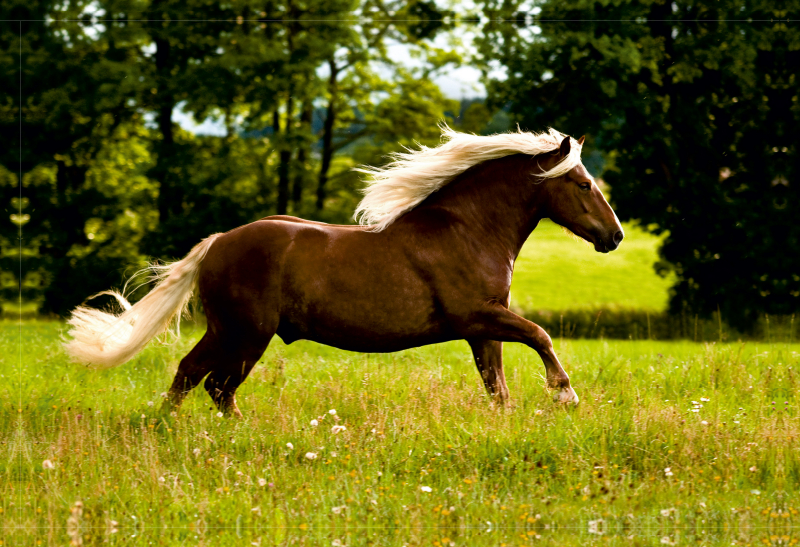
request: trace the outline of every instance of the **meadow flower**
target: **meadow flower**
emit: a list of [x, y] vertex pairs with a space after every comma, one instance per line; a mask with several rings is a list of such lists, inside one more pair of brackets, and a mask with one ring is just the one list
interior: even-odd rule
[[699, 412], [699, 408], [694, 408], [690, 409], [691, 412], [695, 412], [695, 413]]
[[334, 425], [331, 429], [332, 434], [337, 434], [341, 432], [346, 430], [346, 427], [343, 425]]
[[345, 544], [341, 542], [342, 541], [338, 539], [334, 539], [332, 542], [332, 547], [345, 547]]
[[332, 512], [337, 515], [341, 514], [346, 508], [345, 504], [341, 506], [336, 506], [332, 507]]
[[660, 514], [665, 517], [667, 517], [676, 510], [673, 508], [667, 508], [669, 509], [664, 509], [660, 511]]
[[215, 415], [220, 418], [223, 417], [223, 412], [219, 412]]
[[705, 402], [709, 402], [710, 400], [710, 399], [705, 397], [701, 397], [700, 400]]
[[158, 482], [163, 484], [164, 482], [165, 484], [166, 480], [164, 476], [162, 476], [158, 478]]
[[306, 459], [310, 460], [314, 460], [318, 457], [316, 453], [311, 452], [307, 452], [305, 455]]
[[755, 495], [760, 495], [761, 492], [759, 490], [753, 489], [755, 490], [751, 490], [751, 493]]
[[665, 476], [669, 477], [672, 476], [673, 476], [673, 472], [672, 472], [670, 467], [668, 467], [664, 469]]
[[708, 422], [704, 420], [700, 422], [702, 425], [708, 425]]
[[603, 519], [599, 519], [597, 520], [593, 520], [588, 522], [588, 533], [592, 534], [601, 535], [605, 532], [605, 524]]
[[331, 409], [327, 412], [332, 416], [337, 414], [336, 410], [335, 409]]
[[154, 406], [154, 402], [152, 401], [148, 401], [147, 404], [147, 406], [152, 407]]
[[42, 462], [43, 469], [50, 470], [55, 468], [55, 465], [51, 460], [47, 459]]
[[432, 488], [427, 486], [421, 486], [420, 489], [421, 491], [430, 493], [431, 491], [432, 493]]
[[258, 485], [261, 487], [265, 486], [267, 483], [266, 479], [260, 478], [258, 480]]
[[286, 445], [288, 449], [293, 450], [294, 447], [292, 443], [290, 442], [289, 441]]
[[194, 456], [199, 456], [201, 452], [202, 451], [198, 448], [194, 448], [192, 452], [193, 452]]
[[756, 472], [757, 471], [757, 467], [755, 466], [753, 466], [748, 469], [752, 472]]
[[537, 409], [534, 414], [538, 416], [538, 415], [542, 415], [543, 413], [544, 412], [540, 409]]
[[317, 427], [319, 424], [318, 420], [314, 419], [313, 418], [310, 422], [310, 425], [313, 427]]

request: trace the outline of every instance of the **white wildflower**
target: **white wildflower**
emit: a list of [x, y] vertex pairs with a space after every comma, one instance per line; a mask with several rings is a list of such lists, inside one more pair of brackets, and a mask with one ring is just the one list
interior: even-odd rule
[[750, 491], [752, 492], [751, 493], [755, 495], [759, 495], [762, 493], [759, 490], [755, 489]]
[[346, 427], [343, 425], [334, 425], [331, 429], [332, 434], [337, 434], [346, 430]]
[[699, 412], [699, 409], [697, 408], [693, 408], [689, 410], [692, 412], [696, 412], [695, 413]]
[[148, 407], [152, 407], [154, 406], [154, 402], [152, 401], [148, 401], [147, 404]]
[[665, 476], [669, 477], [674, 475], [670, 467], [668, 467], [664, 469]]
[[710, 399], [705, 397], [701, 397], [701, 399], [700, 400], [704, 402], [709, 402], [710, 400]]
[[258, 485], [261, 487], [265, 486], [267, 483], [267, 481], [263, 478], [259, 478], [258, 481]]
[[588, 522], [588, 533], [592, 534], [601, 535], [605, 533], [605, 523], [603, 519], [599, 519], [597, 520], [593, 520]]
[[220, 418], [224, 416], [223, 412], [219, 412], [215, 415]]
[[541, 409], [537, 409], [534, 414], [538, 416], [543, 414], [543, 411]]
[[293, 450], [294, 447], [292, 443], [290, 442], [289, 441], [286, 445], [288, 449]]
[[707, 421], [704, 420], [700, 422], [702, 425], [709, 425], [709, 423]]
[[314, 460], [318, 457], [316, 453], [311, 452], [307, 452], [305, 455], [306, 459], [310, 460]]
[[49, 459], [45, 459], [42, 463], [43, 468], [47, 470], [50, 470], [55, 468], [55, 464], [50, 460]]
[[201, 450], [198, 448], [196, 448], [192, 451], [195, 457], [199, 456], [201, 454]]
[[757, 471], [757, 467], [755, 466], [753, 466], [748, 469], [752, 472], [756, 472]]
[[421, 491], [430, 493], [431, 491], [432, 493], [432, 488], [427, 486], [421, 486], [420, 489]]
[[310, 425], [313, 427], [317, 427], [319, 424], [318, 420], [314, 419], [313, 418], [310, 422]]
[[332, 507], [332, 512], [337, 515], [341, 514], [346, 508], [345, 504], [341, 506], [336, 506]]
[[327, 412], [332, 416], [337, 414], [336, 410], [335, 409], [331, 409]]
[[158, 482], [163, 484], [166, 481], [164, 476], [162, 476], [158, 478]]

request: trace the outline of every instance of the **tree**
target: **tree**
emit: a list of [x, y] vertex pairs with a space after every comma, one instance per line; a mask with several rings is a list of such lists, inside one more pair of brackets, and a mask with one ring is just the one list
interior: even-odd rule
[[[61, 312], [87, 296], [76, 296], [74, 264], [77, 256], [81, 257], [80, 289], [98, 290], [119, 280], [120, 270], [138, 258], [124, 242], [133, 236], [122, 228], [130, 204], [138, 194], [108, 180], [97, 180], [94, 175], [115, 165], [114, 150], [131, 135], [138, 113], [129, 104], [138, 95], [138, 67], [131, 62], [130, 42], [136, 39], [122, 24], [98, 25], [92, 2], [73, 2], [63, 7], [44, 2], [13, 2], [9, 13], [27, 21], [13, 30], [8, 22], [3, 24], [1, 49], [4, 62], [22, 51], [14, 66], [4, 63], [2, 89], [22, 91], [5, 96], [0, 107], [0, 139], [3, 143], [0, 159], [3, 168], [2, 201], [16, 211], [10, 224], [3, 224], [3, 271], [16, 277], [16, 282], [4, 282], [7, 302], [20, 285], [24, 300], [35, 307], [44, 302], [43, 311]], [[92, 241], [93, 232], [87, 231], [87, 221], [120, 227], [108, 237]], [[134, 135], [127, 153], [132, 166], [140, 151]], [[122, 171], [130, 171], [127, 161], [122, 163]], [[17, 240], [18, 228], [22, 227], [22, 241]], [[16, 113], [21, 110], [21, 125]]]
[[[615, 208], [622, 219], [638, 219], [655, 233], [667, 233], [659, 269], [674, 269], [679, 279], [672, 292], [671, 311], [708, 315], [719, 311], [725, 319], [744, 329], [760, 314], [788, 314], [800, 311], [800, 282], [791, 256], [783, 251], [799, 244], [800, 228], [792, 221], [798, 201], [797, 168], [798, 88], [789, 67], [798, 63], [798, 40], [780, 20], [786, 14], [778, 4], [722, 2], [711, 4], [644, 0], [621, 2], [542, 2], [541, 25], [522, 23], [518, 5], [506, 5], [498, 12], [518, 24], [488, 23], [479, 46], [485, 63], [500, 62], [509, 77], [489, 82], [489, 97], [494, 105], [507, 105], [520, 126], [536, 129], [551, 125], [574, 135], [589, 133], [588, 149], [602, 149], [606, 162], [603, 178], [610, 184]], [[733, 23], [745, 15], [773, 23]]]

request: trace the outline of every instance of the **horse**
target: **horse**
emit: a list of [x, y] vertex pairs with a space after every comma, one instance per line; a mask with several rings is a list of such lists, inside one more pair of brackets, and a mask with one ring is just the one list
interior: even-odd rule
[[65, 348], [71, 359], [97, 369], [117, 366], [133, 358], [153, 338], [168, 331], [175, 321], [177, 326], [196, 288], [207, 319], [207, 331], [180, 362], [165, 403], [173, 411], [201, 381], [221, 413], [242, 417], [234, 395], [277, 333], [286, 345], [304, 339], [350, 351], [383, 353], [460, 339], [467, 340], [486, 390], [499, 405], [510, 402], [502, 360], [502, 342], [524, 343], [537, 352], [545, 365], [546, 385], [557, 404], [577, 405], [580, 400], [554, 351], [550, 336], [539, 326], [509, 310], [512, 275], [519, 250], [542, 219], [548, 218], [593, 245], [602, 254], [617, 249], [624, 236], [619, 220], [579, 157], [585, 137], [577, 140], [552, 129], [540, 134], [520, 131], [487, 136], [460, 133], [442, 125], [442, 144], [394, 154], [390, 163], [380, 168], [360, 168], [369, 178], [356, 214], [359, 225], [332, 225], [283, 215], [271, 216], [202, 240], [182, 260], [154, 267], [157, 285], [133, 306], [120, 291], [108, 291], [124, 309], [118, 314], [81, 305], [72, 312]]

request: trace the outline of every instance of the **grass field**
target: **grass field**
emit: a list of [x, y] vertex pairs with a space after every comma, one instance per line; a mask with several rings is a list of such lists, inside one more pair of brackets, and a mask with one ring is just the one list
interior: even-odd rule
[[658, 259], [659, 238], [630, 223], [624, 223], [625, 238], [618, 250], [608, 254], [598, 253], [585, 243], [571, 239], [557, 225], [546, 219], [536, 229], [524, 247], [516, 263], [512, 287], [512, 307], [528, 310], [544, 310], [561, 311], [575, 309], [632, 309], [654, 312], [663, 311], [667, 308], [668, 289], [675, 282], [673, 277], [661, 278], [654, 272], [653, 265]]
[[[3, 388], [0, 504], [3, 545], [188, 544], [215, 545], [427, 545], [637, 544], [793, 544], [797, 542], [798, 479], [796, 390], [799, 344], [700, 345], [686, 342], [554, 341], [582, 402], [574, 411], [554, 407], [543, 387], [541, 362], [533, 352], [517, 344], [506, 344], [506, 370], [514, 408], [494, 409], [486, 398], [466, 344], [457, 342], [387, 355], [353, 354], [305, 342], [286, 346], [276, 339], [237, 396], [245, 420], [220, 419], [202, 387], [192, 393], [178, 415], [161, 415], [159, 405], [179, 359], [202, 332], [191, 327], [174, 346], [152, 345], [132, 362], [113, 370], [91, 372], [67, 363], [58, 346], [61, 323], [29, 322], [20, 326], [5, 322], [0, 331]], [[334, 424], [347, 429], [333, 434]]]

